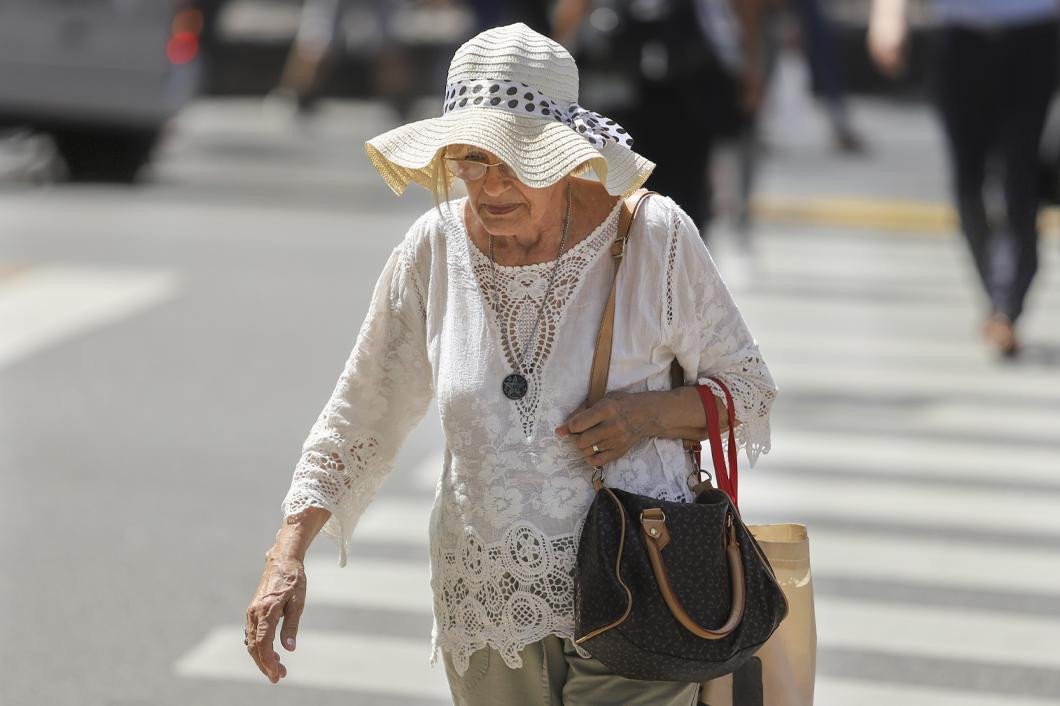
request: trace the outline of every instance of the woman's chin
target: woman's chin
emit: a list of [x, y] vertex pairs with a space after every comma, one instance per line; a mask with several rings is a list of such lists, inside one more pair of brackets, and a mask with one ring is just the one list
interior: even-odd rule
[[486, 231], [495, 236], [511, 235], [518, 231], [518, 224], [524, 216], [524, 212], [521, 207], [517, 207], [512, 210], [500, 213], [492, 213], [488, 210], [484, 208], [479, 208], [478, 213], [479, 219]]

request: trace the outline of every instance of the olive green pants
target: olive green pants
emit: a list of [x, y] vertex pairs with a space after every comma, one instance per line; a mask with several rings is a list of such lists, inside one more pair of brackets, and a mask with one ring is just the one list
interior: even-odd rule
[[522, 667], [514, 669], [508, 667], [499, 653], [491, 648], [480, 649], [471, 655], [468, 670], [461, 676], [457, 674], [448, 654], [443, 651], [444, 663], [455, 706], [694, 706], [698, 697], [699, 683], [644, 681], [630, 679], [613, 674], [598, 660], [579, 656], [570, 640], [553, 635], [528, 645], [520, 652]]

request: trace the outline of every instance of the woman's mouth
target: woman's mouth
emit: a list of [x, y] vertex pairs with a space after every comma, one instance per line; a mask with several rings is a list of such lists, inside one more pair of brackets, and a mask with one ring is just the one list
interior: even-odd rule
[[483, 205], [482, 208], [488, 215], [495, 216], [505, 215], [512, 212], [518, 208], [520, 204], [507, 204], [505, 205]]

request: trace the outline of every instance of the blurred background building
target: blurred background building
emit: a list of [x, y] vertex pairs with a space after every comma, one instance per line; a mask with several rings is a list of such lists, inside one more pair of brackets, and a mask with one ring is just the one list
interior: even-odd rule
[[[348, 355], [381, 265], [417, 215], [434, 204], [422, 189], [395, 199], [364, 158], [363, 140], [407, 120], [437, 114], [448, 60], [457, 45], [484, 26], [520, 20], [547, 32], [546, 4], [424, 0], [0, 0], [0, 553], [9, 563], [0, 581], [6, 639], [0, 641], [0, 704], [96, 706], [305, 703], [434, 706], [448, 702], [443, 672], [426, 667], [430, 621], [425, 529], [442, 451], [437, 415], [429, 414], [398, 459], [398, 467], [356, 533], [348, 570], [338, 571], [334, 549], [321, 539], [308, 557], [309, 603], [287, 681], [271, 688], [242, 650], [241, 625], [299, 448]], [[803, 521], [811, 530], [820, 637], [819, 705], [1037, 706], [1060, 703], [1060, 215], [1050, 207], [1042, 212], [1042, 271], [1033, 287], [1020, 358], [1002, 361], [978, 339], [984, 306], [951, 209], [945, 150], [926, 91], [934, 19], [927, 4], [913, 3], [909, 71], [897, 82], [878, 74], [865, 50], [869, 0], [764, 1], [757, 37], [770, 66], [751, 128], [724, 135], [709, 153], [712, 212], [702, 229], [781, 388], [773, 419], [773, 451], [744, 476], [745, 511], [751, 521]], [[1052, 110], [1036, 175], [1046, 200], [1059, 199], [1060, 112]], [[604, 1], [590, 3], [587, 21], [608, 24]], [[583, 94], [615, 99], [609, 84], [585, 84]]]

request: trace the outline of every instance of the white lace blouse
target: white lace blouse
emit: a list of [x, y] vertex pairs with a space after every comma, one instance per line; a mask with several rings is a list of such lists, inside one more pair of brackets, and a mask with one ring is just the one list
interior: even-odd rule
[[[286, 516], [316, 505], [333, 513], [323, 531], [340, 542], [342, 566], [353, 528], [388, 472], [405, 436], [420, 420], [432, 398], [437, 399], [446, 446], [429, 532], [435, 623], [432, 655], [445, 648], [462, 674], [472, 652], [487, 645], [498, 650], [510, 667], [521, 666], [520, 648], [551, 634], [570, 637], [573, 629], [573, 569], [580, 523], [592, 500], [591, 470], [570, 440], [557, 438], [553, 432], [586, 398], [594, 344], [613, 269], [609, 246], [616, 236], [620, 202], [589, 236], [564, 252], [535, 340], [529, 341], [554, 263], [497, 267], [496, 300], [491, 307], [491, 262], [470, 240], [463, 223], [464, 200], [459, 198], [421, 216], [391, 255], [377, 283], [370, 309], [341, 377], [307, 439], [282, 509]], [[676, 356], [689, 383], [715, 374], [727, 383], [736, 401], [737, 441], [752, 462], [769, 448], [769, 413], [776, 389], [755, 343], [691, 220], [667, 197], [651, 196], [639, 214], [620, 270], [609, 390], [638, 391], [670, 389], [670, 361]], [[691, 499], [686, 484], [688, 465], [679, 440], [647, 439], [605, 469], [610, 485], [661, 498]], [[530, 385], [526, 397], [514, 402], [500, 388], [524, 345], [528, 346], [522, 366]]]

